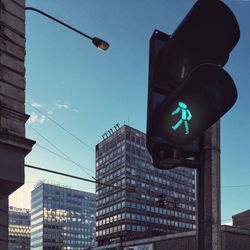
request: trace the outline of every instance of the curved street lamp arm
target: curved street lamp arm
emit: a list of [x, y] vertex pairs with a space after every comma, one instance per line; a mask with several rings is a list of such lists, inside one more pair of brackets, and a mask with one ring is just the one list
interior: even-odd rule
[[25, 7], [25, 10], [31, 10], [41, 14], [42, 15], [43, 15], [53, 20], [70, 29], [87, 38], [91, 40], [93, 40], [93, 37], [91, 37], [88, 35], [82, 32], [67, 24], [61, 21], [56, 18], [55, 18], [44, 12], [38, 9], [31, 7]]
[[92, 37], [82, 32], [71, 26], [48, 14], [36, 8], [32, 7], [25, 7], [25, 10], [29, 10], [34, 11], [42, 15], [47, 17], [52, 20], [72, 30], [90, 40], [91, 40], [94, 45], [98, 48], [104, 51], [108, 49], [109, 47], [109, 43], [100, 38], [96, 37]]

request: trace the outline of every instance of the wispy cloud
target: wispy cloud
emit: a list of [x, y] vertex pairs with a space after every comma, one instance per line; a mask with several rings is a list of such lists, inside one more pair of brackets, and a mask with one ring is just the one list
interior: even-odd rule
[[52, 115], [54, 114], [54, 109], [50, 109], [52, 110], [47, 111], [47, 114], [51, 116]]
[[30, 124], [37, 123], [44, 124], [44, 123], [47, 119], [45, 115], [40, 115], [34, 112], [32, 112], [29, 119], [28, 119], [27, 123]]
[[70, 103], [67, 101], [61, 102], [63, 101], [58, 101], [54, 103], [54, 106], [58, 109], [65, 109], [69, 110], [70, 108]]
[[40, 104], [35, 101], [34, 100], [31, 104], [31, 106], [37, 108], [41, 108], [45, 106], [42, 104]]
[[[55, 109], [63, 110], [62, 109], [70, 111], [70, 112], [79, 113], [79, 109], [76, 108], [71, 106], [70, 102], [68, 101], [62, 101], [61, 100], [54, 102], [54, 104]], [[49, 112], [52, 112], [53, 115], [54, 111], [52, 108], [52, 110], [48, 112], [49, 115]]]
[[34, 111], [31, 113], [30, 117], [27, 122], [29, 124], [36, 123], [43, 124], [50, 119], [48, 118], [51, 117], [51, 118], [58, 112], [63, 110], [77, 114], [78, 112], [79, 114], [79, 109], [76, 107], [72, 107], [69, 101], [65, 100], [65, 101], [60, 100], [54, 101], [52, 105], [47, 103], [48, 104], [41, 104], [41, 103], [34, 100], [31, 101], [33, 102], [28, 102], [31, 107], [33, 107]]

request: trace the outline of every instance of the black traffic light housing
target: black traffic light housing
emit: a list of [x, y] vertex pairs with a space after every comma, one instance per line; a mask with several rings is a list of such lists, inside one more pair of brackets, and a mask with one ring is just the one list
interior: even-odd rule
[[154, 165], [159, 168], [172, 167], [182, 165], [183, 159], [185, 159], [196, 156], [199, 150], [199, 136], [209, 127], [224, 115], [233, 105], [237, 98], [237, 91], [232, 79], [226, 71], [222, 68], [229, 58], [229, 54], [239, 40], [240, 33], [239, 26], [235, 17], [230, 9], [221, 0], [201, 1], [196, 2], [190, 11], [173, 34], [169, 36], [159, 31], [155, 31], [150, 42], [150, 54], [148, 100], [147, 139], [147, 146], [152, 156]]

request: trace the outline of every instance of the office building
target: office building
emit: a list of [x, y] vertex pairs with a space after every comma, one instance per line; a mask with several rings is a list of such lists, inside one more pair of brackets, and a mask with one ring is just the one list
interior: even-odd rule
[[[103, 140], [96, 146], [96, 176], [98, 183], [96, 187], [97, 208], [96, 219], [96, 234], [98, 246], [121, 242], [146, 237], [188, 231], [195, 229], [195, 171], [187, 168], [177, 168], [173, 170], [162, 170], [154, 168], [149, 154], [146, 147], [146, 138], [145, 134], [124, 124], [121, 128], [116, 127], [116, 132], [109, 131], [109, 135], [103, 136]], [[163, 205], [159, 206], [158, 199], [163, 199]]]
[[30, 249], [30, 210], [22, 208], [18, 208], [11, 206], [9, 208], [9, 225], [8, 232], [9, 230], [8, 243], [8, 248], [9, 250], [16, 249]]
[[60, 250], [65, 249], [88, 249], [91, 247], [95, 246], [95, 216], [96, 212], [95, 207], [96, 202], [95, 199], [95, 194], [58, 186], [45, 183], [41, 183], [36, 186], [31, 195], [31, 249], [35, 250], [48, 249]]

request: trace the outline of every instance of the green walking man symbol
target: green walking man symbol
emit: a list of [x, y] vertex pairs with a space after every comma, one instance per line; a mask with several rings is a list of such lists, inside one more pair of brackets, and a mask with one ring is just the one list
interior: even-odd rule
[[182, 102], [178, 102], [178, 106], [177, 109], [172, 112], [171, 115], [175, 115], [179, 113], [181, 110], [181, 119], [173, 126], [172, 127], [173, 130], [176, 130], [184, 121], [185, 130], [185, 134], [188, 135], [189, 133], [188, 121], [190, 121], [192, 117], [192, 115], [188, 108], [186, 104]]

